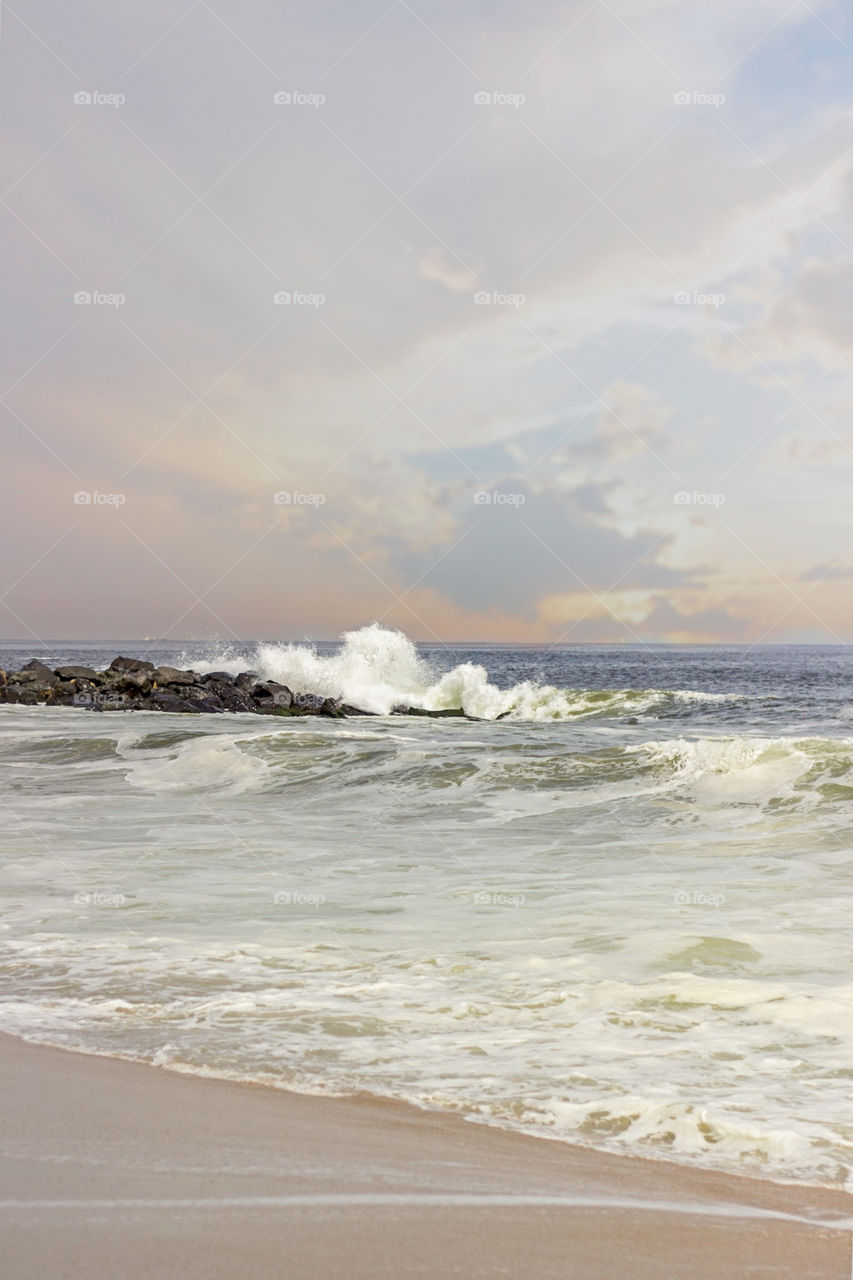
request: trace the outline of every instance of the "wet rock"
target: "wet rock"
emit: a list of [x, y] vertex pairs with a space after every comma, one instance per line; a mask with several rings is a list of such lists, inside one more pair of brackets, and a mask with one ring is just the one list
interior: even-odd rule
[[130, 692], [148, 693], [153, 686], [152, 675], [146, 671], [126, 671], [121, 673], [116, 683], [118, 689]]
[[322, 695], [318, 695], [303, 693], [297, 693], [292, 695], [292, 708], [299, 714], [320, 714], [322, 706], [326, 700]]
[[249, 694], [232, 687], [223, 687], [217, 690], [216, 696], [221, 710], [234, 713], [240, 713], [251, 712], [259, 710]]
[[36, 689], [28, 684], [11, 683], [4, 688], [4, 701], [15, 704], [24, 705], [37, 705], [40, 700]]
[[[372, 714], [335, 698], [304, 692], [294, 694], [285, 684], [260, 678], [257, 672], [247, 671], [234, 676], [227, 672], [198, 673], [119, 655], [103, 673], [79, 664], [66, 664], [53, 671], [34, 658], [20, 672], [0, 672], [0, 703], [43, 704], [101, 711], [116, 710], [145, 710], [172, 713], [248, 713], [283, 716], [316, 716], [335, 719]], [[399, 707], [394, 710], [402, 714], [472, 718], [457, 710], [428, 712], [420, 708]]]
[[92, 668], [79, 665], [68, 665], [54, 669], [54, 674], [64, 681], [71, 680], [85, 680], [94, 684], [101, 683], [104, 679], [104, 674], [95, 672]]
[[157, 685], [171, 685], [175, 686], [194, 685], [202, 678], [192, 671], [183, 671], [170, 666], [162, 665], [153, 670], [153, 678]]
[[204, 685], [199, 683], [191, 683], [193, 684], [170, 685], [169, 687], [175, 689], [181, 697], [192, 699], [200, 699], [215, 702], [216, 698], [215, 692]]
[[118, 656], [111, 663], [108, 669], [109, 672], [118, 673], [133, 672], [137, 673], [144, 672], [154, 673], [155, 669], [155, 665], [149, 661]]
[[288, 709], [293, 705], [294, 697], [289, 688], [274, 681], [268, 681], [254, 685], [251, 696], [258, 702], [270, 702], [277, 707]]
[[52, 670], [36, 659], [31, 659], [16, 676], [17, 684], [34, 684], [46, 688], [53, 687], [59, 684], [59, 678]]
[[434, 718], [459, 718], [471, 721], [481, 721], [485, 718], [469, 715], [460, 708], [453, 708], [432, 710], [416, 707], [408, 707], [399, 705], [392, 708], [391, 714], [398, 715], [405, 715]]
[[322, 704], [319, 713], [320, 715], [332, 718], [347, 718], [342, 708], [340, 699], [326, 698]]
[[223, 710], [221, 704], [214, 698], [206, 696], [203, 691], [200, 695], [190, 690], [192, 696], [186, 697], [185, 700], [188, 709], [200, 713], [219, 713]]
[[171, 713], [181, 713], [193, 710], [188, 704], [187, 700], [170, 690], [158, 688], [151, 693], [147, 703], [150, 709]]

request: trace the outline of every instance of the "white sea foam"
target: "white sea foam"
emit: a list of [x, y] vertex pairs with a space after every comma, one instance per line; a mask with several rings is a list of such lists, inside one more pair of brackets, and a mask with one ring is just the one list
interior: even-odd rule
[[628, 749], [664, 767], [675, 784], [694, 785], [706, 804], [724, 803], [759, 804], [793, 802], [815, 805], [824, 799], [853, 797], [853, 739], [738, 737], [663, 740]]
[[[447, 725], [423, 719], [283, 720], [258, 716], [185, 716], [10, 707], [0, 713], [0, 777], [7, 803], [1, 830], [0, 1026], [37, 1039], [157, 1062], [176, 1070], [256, 1080], [311, 1092], [368, 1092], [576, 1141], [777, 1176], [841, 1183], [853, 1165], [852, 1039], [849, 923], [853, 901], [853, 739], [849, 721], [821, 720], [808, 693], [805, 720], [759, 695], [729, 706], [716, 695], [648, 689], [606, 691], [557, 689], [573, 658], [558, 656], [545, 683], [497, 687], [538, 669], [525, 654], [457, 667], [443, 674], [397, 633], [374, 627], [347, 636], [337, 657], [293, 644], [204, 665], [258, 672], [384, 712], [397, 703], [464, 708], [503, 723]], [[637, 671], [686, 670], [676, 662], [622, 655], [611, 683], [629, 683]], [[577, 659], [606, 685], [614, 666]], [[687, 674], [638, 678], [639, 682], [692, 683]], [[718, 684], [731, 689], [749, 677], [739, 668]]]
[[[463, 709], [467, 714], [491, 720], [499, 718], [545, 721], [608, 715], [644, 714], [669, 704], [729, 701], [732, 695], [675, 690], [596, 690], [564, 689], [527, 680], [504, 690], [492, 683], [484, 666], [466, 662], [441, 675], [417, 653], [414, 643], [402, 633], [376, 624], [343, 634], [341, 651], [325, 657], [308, 644], [260, 645], [250, 663], [264, 678], [276, 680], [299, 692], [340, 698], [367, 711], [385, 715], [398, 705], [434, 710]], [[234, 674], [246, 668], [247, 660], [227, 653], [193, 665], [200, 671], [227, 670]]]
[[243, 751], [239, 736], [211, 735], [190, 739], [172, 749], [143, 753], [128, 760], [127, 776], [132, 785], [155, 792], [162, 793], [207, 789], [237, 794], [261, 787], [270, 769], [265, 763]]

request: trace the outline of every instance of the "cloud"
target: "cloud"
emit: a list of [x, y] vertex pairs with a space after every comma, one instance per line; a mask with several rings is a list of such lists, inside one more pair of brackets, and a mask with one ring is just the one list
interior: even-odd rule
[[[129, 541], [97, 544], [98, 525], [41, 559], [25, 609], [54, 632], [166, 628], [174, 615], [174, 571], [204, 585], [243, 555], [217, 592], [218, 612], [240, 631], [347, 627], [361, 610], [382, 613], [402, 591], [427, 632], [444, 626], [533, 638], [554, 599], [620, 582], [622, 607], [663, 634], [734, 634], [720, 595], [734, 569], [731, 551], [715, 559], [717, 526], [673, 519], [672, 491], [705, 486], [780, 412], [771, 365], [782, 361], [791, 386], [805, 358], [835, 372], [809, 402], [843, 439], [852, 276], [839, 243], [849, 211], [848, 108], [810, 81], [794, 128], [781, 127], [754, 99], [782, 106], [797, 35], [831, 60], [837, 5], [780, 10], [772, 0], [733, 0], [702, 8], [682, 0], [620, 0], [619, 5], [460, 6], [437, 0], [368, 15], [338, 0], [285, 13], [269, 0], [248, 10], [192, 8], [174, 26], [174, 6], [158, 2], [103, 22], [95, 0], [74, 9], [51, 0], [40, 9], [37, 40], [14, 20], [6, 28], [8, 92], [28, 104], [12, 130], [0, 354], [8, 395], [10, 456], [28, 500], [9, 481], [2, 539], [35, 560], [62, 529], [68, 483], [128, 492]], [[808, 424], [794, 413], [783, 425], [794, 462], [815, 448], [831, 464], [835, 443], [809, 444]], [[797, 532], [779, 508], [762, 519], [783, 569]], [[277, 488], [324, 494], [321, 512], [270, 509]], [[121, 109], [74, 104], [79, 85], [126, 93]], [[831, 562], [842, 499], [833, 494], [816, 559]], [[73, 303], [76, 291], [122, 291], [127, 301], [115, 310]], [[725, 292], [725, 311], [673, 304], [675, 293]], [[743, 468], [743, 486], [758, 493], [769, 454], [762, 444]], [[524, 506], [474, 507], [475, 490], [524, 495]], [[721, 106], [674, 103], [683, 91], [726, 94]], [[299, 105], [292, 91], [325, 95], [322, 105]], [[748, 605], [758, 620], [770, 606], [758, 593]], [[785, 469], [779, 452], [769, 458], [774, 477]]]

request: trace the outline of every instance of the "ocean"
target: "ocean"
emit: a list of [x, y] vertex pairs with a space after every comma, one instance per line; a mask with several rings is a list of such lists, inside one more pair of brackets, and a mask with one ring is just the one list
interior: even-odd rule
[[[372, 625], [333, 643], [1, 645], [0, 666], [13, 669], [29, 658], [104, 666], [119, 652], [206, 671], [251, 669], [299, 690], [340, 696], [376, 715], [339, 721], [0, 706], [1, 1029], [37, 1041], [321, 1094], [367, 1092], [567, 1141], [786, 1180], [849, 1186], [853, 1147], [853, 696], [850, 649], [840, 646], [590, 646], [414, 645], [402, 634]], [[462, 707], [478, 721], [389, 716], [398, 702], [433, 709]]]

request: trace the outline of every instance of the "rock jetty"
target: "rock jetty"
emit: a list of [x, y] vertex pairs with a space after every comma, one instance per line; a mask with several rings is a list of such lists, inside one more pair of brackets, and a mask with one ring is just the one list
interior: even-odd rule
[[[248, 713], [283, 716], [313, 716], [341, 718], [374, 714], [336, 699], [308, 693], [294, 693], [286, 686], [259, 676], [257, 672], [245, 671], [235, 675], [220, 670], [204, 674], [119, 655], [104, 672], [80, 665], [68, 665], [51, 668], [34, 658], [16, 672], [0, 671], [0, 703], [75, 707], [99, 712], [141, 710], [175, 713]], [[393, 714], [468, 717], [460, 710], [428, 712], [418, 707], [394, 707]]]

